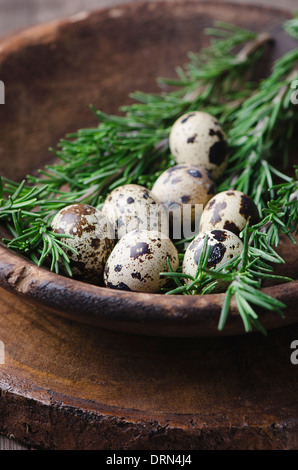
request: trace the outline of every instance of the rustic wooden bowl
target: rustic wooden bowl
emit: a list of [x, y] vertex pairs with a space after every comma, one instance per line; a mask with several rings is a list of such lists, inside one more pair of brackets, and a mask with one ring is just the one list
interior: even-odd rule
[[[179, 1], [168, 3], [137, 3], [80, 15], [33, 28], [3, 39], [0, 45], [0, 78], [5, 83], [6, 103], [0, 107], [0, 174], [19, 179], [50, 162], [53, 157], [47, 148], [55, 146], [61, 137], [82, 127], [94, 126], [98, 123], [89, 108], [89, 103], [107, 112], [117, 113], [120, 105], [129, 103], [128, 94], [138, 89], [145, 91], [158, 91], [155, 79], [160, 76], [175, 76], [175, 66], [187, 62], [187, 51], [197, 51], [207, 43], [203, 32], [204, 28], [212, 25], [215, 18], [259, 31], [269, 31], [276, 41], [272, 51], [271, 61], [297, 45], [283, 31], [282, 24], [291, 14], [278, 10], [242, 5], [238, 6], [213, 2], [204, 3]], [[184, 297], [122, 292], [87, 284], [52, 273], [43, 268], [38, 268], [27, 259], [0, 245], [0, 285], [28, 303], [37, 305], [60, 316], [112, 330], [145, 335], [192, 337], [242, 334], [243, 326], [234, 303], [225, 329], [219, 334], [217, 327], [224, 294]], [[261, 322], [267, 330], [297, 322], [298, 280], [291, 283], [266, 287], [264, 291], [287, 304], [285, 320], [276, 314], [260, 311]], [[297, 279], [297, 251], [294, 260], [293, 249], [284, 239], [279, 249], [288, 261], [283, 271]]]

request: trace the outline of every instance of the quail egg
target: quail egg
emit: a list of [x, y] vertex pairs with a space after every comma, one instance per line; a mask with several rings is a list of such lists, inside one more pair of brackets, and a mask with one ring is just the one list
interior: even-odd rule
[[[194, 224], [196, 220], [199, 220], [203, 207], [215, 193], [215, 189], [214, 182], [209, 172], [205, 168], [190, 164], [181, 164], [169, 168], [162, 173], [155, 182], [152, 188], [152, 192], [165, 206], [172, 215], [173, 225], [177, 219], [177, 226], [172, 231], [173, 233], [181, 231], [181, 224], [183, 220], [184, 230], [188, 230], [184, 223]], [[184, 238], [188, 238], [188, 234], [184, 233]], [[184, 209], [189, 209], [189, 218], [186, 210]]]
[[160, 276], [160, 272], [169, 272], [167, 261], [167, 257], [174, 271], [178, 269], [179, 262], [177, 249], [171, 240], [165, 235], [158, 231], [137, 230], [126, 234], [118, 241], [107, 261], [104, 273], [104, 280], [106, 287], [123, 290], [154, 293], [159, 291], [167, 281], [166, 277]]
[[82, 204], [72, 204], [59, 211], [54, 217], [51, 224], [51, 229], [55, 233], [71, 235], [73, 238], [62, 238], [63, 242], [77, 251], [77, 254], [70, 250], [65, 250], [70, 260], [70, 264], [74, 277], [97, 284], [102, 280], [105, 263], [115, 244], [113, 228], [108, 220], [104, 217], [100, 211], [90, 205]]
[[[216, 269], [243, 252], [243, 243], [235, 234], [227, 230], [217, 229], [200, 233], [199, 233], [188, 246], [185, 253], [182, 266], [182, 273], [195, 277], [197, 271], [199, 259], [203, 248], [205, 237], [208, 236], [207, 246], [210, 247], [210, 253], [208, 261], [207, 268], [211, 269], [212, 268]], [[220, 281], [219, 280], [217, 289], [222, 289], [225, 284]], [[185, 281], [187, 285], [192, 281], [186, 278]]]
[[126, 234], [134, 230], [158, 230], [167, 235], [168, 235], [169, 227], [167, 212], [158, 199], [154, 196], [150, 190], [140, 185], [134, 184], [127, 184], [115, 188], [107, 197], [102, 207], [102, 212], [106, 218], [110, 221], [115, 228], [115, 236], [119, 239]]
[[193, 111], [185, 114], [176, 120], [171, 129], [169, 137], [169, 144], [171, 152], [177, 164], [186, 163], [202, 166], [209, 170], [213, 178], [216, 180], [222, 175], [227, 166], [228, 160], [228, 152], [226, 136], [220, 124], [217, 119], [208, 113], [197, 111]]
[[258, 223], [259, 219], [258, 209], [252, 199], [241, 191], [233, 190], [228, 190], [216, 194], [206, 205], [202, 213], [200, 223], [200, 231], [203, 231], [215, 229], [226, 229], [238, 235], [245, 228], [247, 221], [252, 225]]

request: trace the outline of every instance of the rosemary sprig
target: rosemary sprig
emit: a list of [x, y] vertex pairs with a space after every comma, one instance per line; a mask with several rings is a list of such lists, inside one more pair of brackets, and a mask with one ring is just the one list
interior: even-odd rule
[[272, 197], [274, 193], [273, 182], [275, 173], [287, 182], [288, 177], [275, 169], [271, 162], [277, 155], [283, 159], [284, 167], [288, 167], [288, 156], [293, 140], [298, 121], [298, 114], [295, 109], [295, 105], [291, 103], [291, 84], [293, 80], [298, 78], [298, 49], [294, 49], [275, 62], [271, 76], [262, 81], [258, 90], [237, 110], [232, 118], [233, 124], [228, 134], [228, 139], [231, 150], [231, 157], [225, 179], [219, 187], [219, 191], [231, 188], [237, 189], [251, 196], [257, 205], [261, 214], [268, 201], [268, 195]]
[[[134, 104], [120, 108], [121, 115], [115, 116], [94, 109], [100, 125], [90, 129], [82, 129], [60, 141], [54, 152], [60, 161], [43, 169], [38, 177], [30, 175], [20, 184], [3, 179], [0, 185], [0, 217], [12, 234], [12, 240], [4, 239], [8, 246], [26, 254], [40, 266], [47, 262], [50, 269], [58, 273], [61, 263], [70, 276], [71, 271], [68, 257], [63, 249], [65, 245], [60, 236], [50, 231], [50, 222], [56, 211], [68, 204], [81, 201], [99, 207], [109, 191], [122, 184], [137, 183], [150, 187], [161, 172], [175, 163], [169, 151], [168, 138], [172, 124], [183, 113], [197, 109], [205, 110], [219, 118], [227, 130], [231, 156], [228, 170], [218, 190], [234, 187], [243, 191], [254, 199], [264, 217], [261, 223], [245, 229], [243, 254], [216, 270], [207, 268], [210, 251], [206, 242], [200, 258], [196, 275], [185, 283], [181, 269], [164, 273], [176, 286], [165, 290], [165, 294], [200, 295], [212, 292], [223, 282], [228, 284], [219, 324], [220, 330], [224, 327], [229, 313], [231, 300], [234, 295], [246, 332], [255, 327], [265, 333], [258, 320], [257, 307], [281, 313], [285, 305], [259, 291], [263, 280], [287, 281], [291, 279], [275, 275], [271, 264], [284, 262], [272, 248], [278, 246], [280, 233], [284, 233], [294, 242], [293, 234], [297, 231], [297, 182], [273, 167], [272, 158], [277, 153], [282, 154], [285, 166], [297, 119], [290, 97], [290, 84], [297, 76], [298, 49], [291, 51], [275, 63], [271, 75], [260, 83], [256, 78], [259, 66], [270, 38], [267, 34], [259, 34], [231, 25], [218, 22], [206, 32], [212, 36], [209, 47], [196, 54], [189, 53], [189, 63], [183, 68], [177, 68], [177, 80], [160, 79], [159, 83], [164, 91], [159, 94], [138, 92], [131, 94]], [[285, 24], [286, 30], [295, 37], [297, 30], [297, 19]], [[282, 180], [281, 184], [272, 184], [275, 178]], [[181, 262], [184, 255], [180, 252]]]
[[6, 204], [7, 211], [2, 210], [2, 220], [5, 220], [13, 236], [12, 241], [5, 240], [9, 247], [25, 252], [40, 265], [45, 261], [47, 257], [51, 259], [50, 265], [57, 273], [59, 269], [59, 255], [63, 257], [63, 263], [68, 265], [67, 272], [71, 272], [67, 258], [60, 252], [61, 242], [50, 233], [50, 222], [54, 210], [75, 202], [84, 202], [96, 206], [100, 205], [108, 192], [118, 185], [135, 182], [149, 187], [163, 170], [174, 163], [168, 149], [168, 137], [173, 121], [185, 111], [198, 108], [206, 108], [227, 120], [229, 112], [234, 110], [248, 96], [255, 85], [249, 82], [243, 87], [243, 73], [249, 78], [253, 78], [256, 67], [264, 53], [264, 45], [270, 38], [266, 35], [259, 35], [241, 28], [223, 23], [219, 23], [209, 32], [213, 36], [209, 47], [197, 54], [191, 53], [189, 62], [184, 68], [177, 69], [179, 81], [159, 80], [163, 87], [176, 86], [174, 90], [156, 94], [137, 92], [131, 95], [136, 102], [121, 109], [122, 116], [108, 115], [102, 111], [94, 110], [100, 122], [96, 128], [82, 129], [59, 142], [58, 149], [52, 150], [60, 161], [41, 170], [39, 177], [29, 175], [19, 190], [17, 183], [5, 181], [2, 191], [8, 194], [18, 191], [27, 198], [32, 197], [32, 188], [35, 199], [30, 206], [18, 207], [19, 211], [16, 217], [16, 208]]
[[[236, 109], [258, 84], [243, 80], [244, 73], [250, 81], [255, 75], [255, 69], [264, 53], [265, 45], [270, 39], [268, 35], [259, 35], [245, 29], [223, 23], [218, 23], [208, 33], [213, 35], [210, 46], [197, 54], [189, 54], [190, 62], [183, 68], [177, 68], [178, 80], [159, 79], [159, 83], [168, 90], [158, 94], [145, 93], [138, 91], [132, 94], [133, 104], [120, 108], [121, 116], [109, 115], [102, 111], [93, 109], [100, 122], [98, 127], [91, 129], [82, 129], [59, 142], [58, 149], [53, 151], [61, 162], [40, 171], [42, 178], [29, 176], [29, 181], [34, 185], [47, 183], [57, 190], [64, 184], [68, 184], [71, 191], [81, 191], [91, 184], [93, 188], [93, 197], [88, 199], [92, 205], [98, 205], [115, 186], [127, 183], [138, 183], [150, 187], [159, 174], [166, 168], [174, 163], [168, 149], [168, 136], [173, 123], [182, 113], [196, 109], [207, 109], [213, 114], [228, 122], [228, 114]], [[168, 88], [175, 84], [175, 89], [169, 92]], [[242, 45], [239, 52], [234, 51]]]
[[296, 12], [293, 18], [285, 22], [284, 27], [284, 28], [289, 35], [296, 39], [298, 39], [298, 12]]
[[292, 236], [298, 233], [298, 166], [295, 165], [296, 178], [288, 178], [287, 182], [279, 184], [277, 184], [270, 189], [276, 193], [276, 198], [267, 202], [267, 207], [263, 209], [264, 217], [262, 221], [251, 228], [251, 242], [258, 248], [269, 251], [271, 246], [278, 247], [280, 239], [280, 234], [285, 234], [295, 245], [297, 240]]
[[[0, 177], [0, 220], [5, 220], [7, 227], [13, 236], [12, 239], [3, 238], [3, 242], [7, 244], [8, 247], [29, 255], [32, 260], [40, 267], [47, 259], [51, 254], [51, 260], [50, 269], [58, 274], [61, 262], [62, 262], [68, 275], [72, 276], [69, 259], [63, 247], [75, 252], [73, 248], [66, 245], [61, 239], [67, 236], [54, 233], [50, 231], [50, 222], [55, 212], [67, 204], [66, 200], [59, 198], [55, 199], [52, 194], [47, 185], [39, 187], [27, 187], [25, 180], [18, 184]], [[3, 184], [3, 179], [6, 184]]]
[[[257, 224], [253, 226], [247, 225], [245, 229], [240, 235], [243, 240], [244, 247], [242, 255], [235, 258], [218, 269], [207, 269], [206, 264], [206, 258], [200, 257], [198, 265], [197, 275], [193, 278], [191, 286], [197, 289], [191, 292], [190, 286], [183, 281], [183, 273], [178, 273], [180, 285], [179, 289], [167, 289], [167, 294], [197, 294], [201, 295], [212, 292], [218, 285], [219, 280], [228, 284], [218, 326], [219, 330], [223, 329], [226, 323], [230, 309], [231, 300], [234, 296], [246, 332], [252, 331], [254, 327], [264, 334], [267, 333], [259, 321], [255, 306], [278, 314], [282, 317], [284, 316], [282, 310], [287, 306], [264, 293], [260, 290], [264, 281], [268, 281], [276, 283], [293, 281], [285, 276], [280, 276], [275, 273], [274, 265], [285, 263], [284, 259], [277, 253], [273, 247], [278, 247], [281, 234], [287, 235], [296, 246], [296, 239], [292, 236], [298, 233], [298, 167], [295, 166], [296, 178], [287, 177], [287, 182], [276, 185], [270, 189], [275, 192], [276, 198], [267, 202], [267, 207], [263, 208], [264, 218]], [[175, 281], [175, 273], [162, 273]], [[278, 172], [274, 170], [278, 177]]]
[[[210, 248], [208, 251], [207, 236], [204, 240], [204, 245], [198, 263], [197, 273], [194, 277], [178, 272], [162, 273], [162, 275], [178, 282], [178, 287], [173, 289], [167, 290], [166, 294], [170, 295], [174, 294], [193, 295], [193, 294], [202, 295], [213, 292], [218, 286], [219, 282], [228, 284], [218, 326], [219, 331], [223, 329], [226, 323], [230, 309], [231, 301], [234, 296], [246, 332], [252, 331], [254, 327], [264, 334], [266, 334], [265, 330], [258, 319], [258, 314], [255, 308], [260, 308], [274, 312], [284, 317], [282, 310], [287, 306], [274, 298], [266, 294], [260, 290], [264, 280], [273, 280], [276, 282], [289, 282], [293, 280], [285, 276], [278, 276], [274, 273], [274, 269], [271, 263], [283, 263], [283, 260], [271, 247], [269, 253], [251, 246], [252, 236], [249, 232], [252, 228], [247, 225], [243, 232], [239, 235], [243, 238], [243, 250], [242, 254], [229, 261], [222, 266], [216, 269], [211, 269], [207, 267], [210, 254]], [[184, 281], [183, 278], [188, 280], [188, 284]]]

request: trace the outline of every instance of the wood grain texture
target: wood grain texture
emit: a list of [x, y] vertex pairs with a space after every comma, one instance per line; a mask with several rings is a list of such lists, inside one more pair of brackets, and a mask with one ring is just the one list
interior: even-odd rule
[[[2, 251], [2, 274], [6, 289], [0, 288], [0, 338], [4, 346], [4, 363], [0, 365], [0, 432], [34, 448], [47, 449], [149, 449], [153, 450], [232, 449], [298, 449], [298, 382], [297, 367], [291, 363], [291, 343], [298, 338], [298, 324], [272, 329], [266, 339], [258, 334], [218, 337], [178, 338], [141, 336], [105, 330], [51, 313], [42, 303], [30, 303], [25, 295], [30, 282], [29, 269], [20, 262], [17, 271], [9, 266], [10, 258]], [[135, 22], [122, 20], [122, 28], [113, 39], [114, 50], [106, 41], [119, 14], [118, 8], [98, 30], [98, 23], [103, 17], [92, 18], [88, 27], [64, 24], [56, 28], [34, 29], [30, 37], [21, 35], [7, 45], [6, 54], [1, 56], [2, 71], [10, 80], [9, 102], [14, 104], [2, 122], [2, 143], [9, 134], [12, 148], [6, 155], [14, 154], [18, 161], [20, 177], [27, 171], [46, 162], [49, 157], [47, 149], [61, 134], [92, 121], [85, 108], [90, 99], [112, 111], [126, 101], [128, 92], [138, 87], [153, 91], [155, 76], [167, 74], [178, 62], [183, 63], [185, 52], [197, 45], [198, 31], [212, 21], [214, 8], [207, 6], [199, 13], [196, 23], [185, 6], [170, 11], [176, 16], [176, 21], [150, 24], [146, 6], [135, 10]], [[242, 7], [242, 15], [232, 7], [216, 6], [217, 15], [222, 19], [261, 29], [270, 26], [281, 39], [280, 21], [284, 16], [269, 10]], [[162, 50], [176, 34], [184, 39], [171, 48]], [[99, 30], [102, 34], [96, 48], [87, 46], [94, 43], [92, 34]], [[50, 298], [51, 281], [42, 286], [48, 300], [56, 301]], [[12, 172], [7, 157], [0, 162], [7, 173]], [[152, 44], [162, 31], [159, 47], [154, 49]], [[147, 27], [145, 35], [144, 28], [133, 30], [142, 20]], [[276, 52], [281, 53], [286, 44], [278, 42]], [[37, 127], [42, 137], [38, 142], [34, 137]], [[294, 317], [298, 311], [294, 303], [291, 310]], [[72, 48], [78, 51], [75, 57], [70, 55]], [[96, 54], [105, 59], [96, 63]], [[88, 80], [88, 87], [82, 87], [84, 79]], [[31, 281], [35, 280], [35, 272], [31, 271]], [[80, 80], [81, 89], [73, 78]]]
[[104, 331], [64, 320], [37, 309], [28, 308], [21, 300], [2, 292], [0, 328], [5, 347], [5, 364], [0, 367], [1, 398], [0, 402], [1, 432], [13, 435], [24, 443], [39, 448], [62, 449], [235, 449], [298, 449], [297, 395], [298, 385], [296, 366], [290, 362], [291, 342], [298, 337], [298, 326], [272, 331], [266, 340], [258, 334], [226, 338], [177, 339], [140, 337]]

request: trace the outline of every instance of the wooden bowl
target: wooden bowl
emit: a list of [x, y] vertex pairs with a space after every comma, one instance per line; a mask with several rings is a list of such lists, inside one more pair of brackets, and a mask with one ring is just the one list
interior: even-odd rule
[[[258, 31], [269, 31], [276, 40], [272, 53], [271, 61], [297, 45], [283, 32], [282, 23], [291, 16], [288, 12], [266, 8], [210, 2], [135, 3], [89, 13], [84, 12], [67, 19], [35, 27], [6, 38], [0, 44], [0, 78], [5, 83], [6, 103], [0, 107], [0, 174], [10, 178], [19, 179], [50, 162], [53, 157], [47, 148], [55, 146], [62, 136], [79, 128], [98, 125], [89, 104], [109, 113], [116, 113], [121, 105], [129, 103], [128, 94], [138, 89], [147, 92], [159, 91], [155, 79], [161, 76], [175, 76], [175, 66], [187, 62], [187, 51], [197, 51], [208, 42], [202, 31], [218, 19]], [[224, 294], [216, 294], [201, 296], [171, 296], [117, 291], [87, 284], [52, 273], [44, 268], [38, 268], [27, 259], [0, 244], [0, 286], [26, 302], [67, 318], [111, 330], [146, 335], [188, 337], [243, 334], [243, 326], [234, 302], [225, 329], [219, 333], [217, 327]], [[277, 314], [260, 311], [260, 321], [267, 330], [297, 322], [298, 280], [291, 283], [263, 288], [265, 292], [286, 303], [285, 319], [281, 319]], [[294, 260], [292, 247], [283, 239], [279, 250], [287, 258], [286, 273], [297, 279], [297, 251]]]

